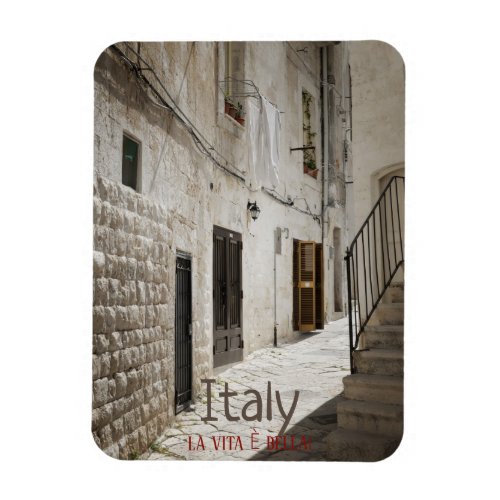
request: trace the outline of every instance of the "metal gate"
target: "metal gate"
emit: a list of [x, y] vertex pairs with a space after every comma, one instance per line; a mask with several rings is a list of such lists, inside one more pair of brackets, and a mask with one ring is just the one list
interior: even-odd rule
[[192, 332], [191, 309], [191, 257], [185, 254], [178, 254], [176, 261], [176, 292], [175, 315], [175, 412], [178, 413], [188, 407], [191, 401], [192, 391]]
[[214, 340], [213, 351], [215, 367], [243, 360], [242, 313], [242, 247], [241, 234], [214, 226], [213, 267], [213, 292], [214, 314]]

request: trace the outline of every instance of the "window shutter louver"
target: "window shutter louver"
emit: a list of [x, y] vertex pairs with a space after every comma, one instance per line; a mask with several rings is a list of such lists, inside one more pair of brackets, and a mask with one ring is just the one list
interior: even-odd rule
[[299, 331], [310, 331], [315, 329], [315, 304], [316, 306], [314, 277], [315, 273], [315, 243], [308, 241], [300, 241], [299, 246]]
[[315, 310], [316, 329], [323, 329], [324, 327], [323, 295], [323, 249], [322, 244], [316, 244], [315, 247]]
[[323, 250], [322, 245], [311, 241], [303, 241], [293, 240], [293, 329], [303, 332], [324, 328], [323, 293]]
[[299, 240], [293, 240], [293, 330], [295, 331], [299, 330], [299, 290], [298, 286], [299, 278], [299, 261], [298, 257], [299, 253]]

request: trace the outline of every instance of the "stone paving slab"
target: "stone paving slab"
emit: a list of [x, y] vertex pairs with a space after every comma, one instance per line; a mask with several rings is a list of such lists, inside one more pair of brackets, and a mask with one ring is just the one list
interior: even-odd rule
[[[178, 415], [172, 427], [166, 430], [162, 435], [141, 458], [151, 460], [290, 460], [296, 461], [325, 460], [325, 437], [337, 427], [336, 404], [342, 400], [343, 377], [349, 374], [349, 357], [347, 323], [345, 318], [328, 324], [320, 333], [304, 334], [301, 340], [275, 348], [269, 347], [251, 353], [244, 361], [233, 366], [215, 377], [216, 383], [212, 384], [212, 415], [217, 421], [205, 422], [200, 419], [207, 415], [207, 394], [203, 392], [194, 403], [191, 411], [186, 411]], [[242, 408], [255, 396], [242, 394], [249, 389], [258, 390], [262, 398], [263, 408], [262, 422], [241, 420]], [[283, 408], [288, 413], [296, 391], [300, 391], [297, 405], [283, 437], [276, 439], [284, 420], [278, 409], [275, 391], [279, 391]], [[239, 421], [228, 421], [224, 411], [224, 398], [218, 395], [224, 390], [224, 383], [229, 383], [229, 390], [239, 393], [228, 400], [231, 415], [240, 417]], [[272, 421], [266, 419], [267, 383], [271, 381], [272, 395]], [[248, 407], [248, 415], [254, 415], [256, 404]], [[274, 445], [278, 441], [278, 449], [268, 449], [268, 441]], [[200, 435], [204, 446], [200, 446]]]

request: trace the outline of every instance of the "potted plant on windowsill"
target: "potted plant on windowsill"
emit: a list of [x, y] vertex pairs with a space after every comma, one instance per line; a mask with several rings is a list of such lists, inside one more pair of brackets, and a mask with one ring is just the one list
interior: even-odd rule
[[236, 120], [239, 124], [244, 126], [244, 121], [245, 123], [243, 108], [242, 104], [239, 102], [238, 101], [237, 109], [235, 117]]
[[236, 119], [236, 116], [238, 109], [232, 102], [228, 96], [226, 94], [225, 99], [225, 103], [224, 112], [230, 116], [234, 119]]
[[318, 170], [315, 161], [311, 158], [306, 158], [305, 160], [304, 158], [303, 169], [304, 173], [305, 173], [311, 176], [316, 179], [318, 174]]

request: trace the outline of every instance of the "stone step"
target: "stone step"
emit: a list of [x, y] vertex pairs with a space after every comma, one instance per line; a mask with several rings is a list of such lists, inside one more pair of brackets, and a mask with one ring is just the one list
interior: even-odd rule
[[344, 390], [344, 394], [345, 398], [350, 400], [373, 401], [377, 401], [382, 403], [397, 404], [403, 404], [403, 378], [399, 377], [383, 375], [370, 375], [357, 373], [343, 378]]
[[403, 349], [372, 349], [370, 350], [362, 350], [353, 352], [354, 362], [358, 373], [365, 374], [385, 375], [403, 377]]
[[391, 284], [385, 292], [384, 295], [384, 303], [404, 303], [404, 283], [402, 282], [391, 283]]
[[401, 438], [396, 438], [362, 432], [356, 432], [343, 429], [337, 429], [328, 435], [326, 439], [327, 449], [327, 457], [329, 460], [344, 461], [350, 461], [373, 462], [382, 460], [393, 454], [399, 445]]
[[404, 303], [379, 303], [372, 317], [370, 318], [369, 323], [370, 326], [381, 325], [404, 325]]
[[363, 334], [364, 338], [364, 348], [402, 348], [404, 341], [404, 329], [403, 325], [375, 325], [375, 326], [366, 326]]
[[400, 437], [403, 433], [403, 406], [370, 401], [362, 401], [348, 400], [337, 404], [337, 420], [339, 428], [355, 431], [366, 432], [374, 434], [380, 434], [393, 437]]

